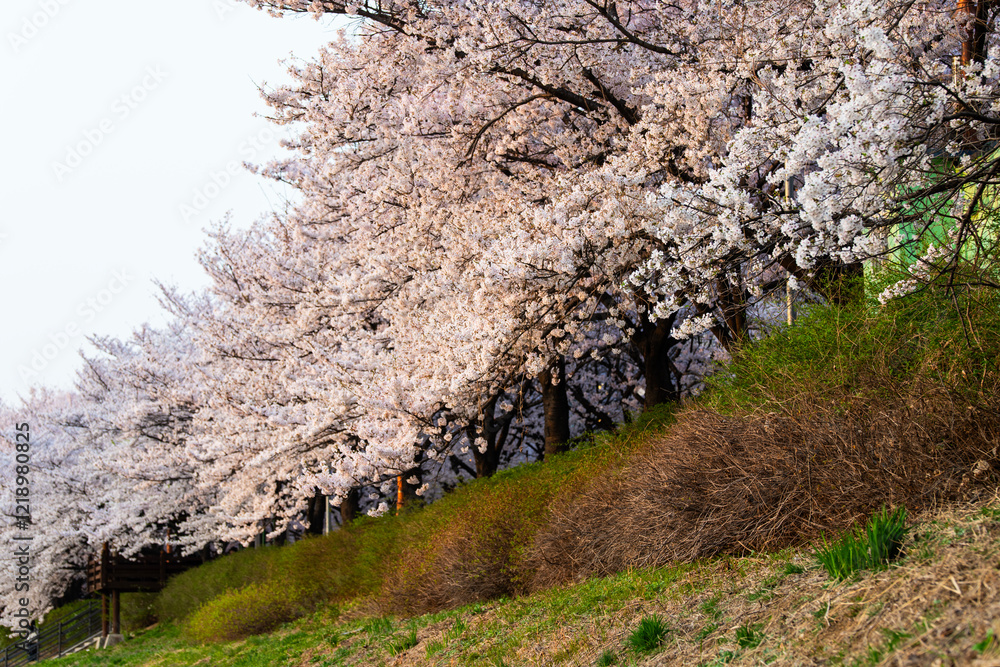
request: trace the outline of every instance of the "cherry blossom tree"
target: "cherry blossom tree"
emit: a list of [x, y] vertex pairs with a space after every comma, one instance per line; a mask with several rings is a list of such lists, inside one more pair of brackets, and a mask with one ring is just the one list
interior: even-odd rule
[[66, 511], [38, 515], [46, 598], [58, 596], [68, 583], [56, 566], [70, 551], [105, 540], [133, 552], [166, 535], [190, 551], [222, 539], [247, 543], [263, 531], [275, 536], [296, 520], [315, 521], [320, 500], [330, 495], [350, 516], [359, 500], [375, 513], [388, 510], [398, 493], [431, 496], [460, 476], [487, 476], [502, 466], [555, 454], [574, 433], [610, 426], [632, 412], [694, 392], [713, 362], [772, 326], [790, 289], [837, 301], [863, 262], [906, 250], [920, 257], [911, 281], [895, 285], [885, 297], [911, 289], [922, 276], [958, 275], [959, 259], [989, 246], [993, 191], [1000, 165], [993, 147], [1000, 116], [993, 11], [987, 3], [874, 3], [869, 0], [780, 0], [659, 3], [641, 0], [369, 2], [246, 0], [273, 13], [306, 12], [357, 17], [355, 28], [291, 71], [292, 83], [265, 92], [274, 122], [296, 128], [289, 155], [260, 169], [299, 191], [298, 203], [243, 230], [219, 224], [201, 256], [212, 285], [204, 294], [163, 293], [175, 322], [161, 330], [143, 327], [128, 341], [97, 339], [75, 395], [39, 394], [9, 416], [39, 422], [38, 489], [65, 499]]

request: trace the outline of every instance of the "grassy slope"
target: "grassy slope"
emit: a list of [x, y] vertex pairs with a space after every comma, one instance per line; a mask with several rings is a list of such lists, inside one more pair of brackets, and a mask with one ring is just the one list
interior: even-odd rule
[[[765, 664], [878, 664], [892, 657], [894, 664], [930, 664], [935, 657], [964, 664], [979, 658], [1000, 659], [1000, 653], [988, 638], [1000, 634], [1000, 500], [918, 516], [905, 558], [887, 571], [863, 574], [834, 586], [807, 550], [715, 559], [663, 569], [623, 573], [512, 600], [501, 600], [408, 619], [384, 622], [327, 609], [284, 626], [275, 633], [232, 643], [197, 645], [184, 638], [177, 624], [158, 626], [109, 651], [51, 661], [53, 665], [212, 665], [240, 667], [282, 665], [592, 665], [611, 658], [622, 665]], [[627, 637], [643, 618], [655, 614], [664, 617], [670, 629], [664, 647], [644, 656], [627, 649]], [[412, 629], [417, 643], [406, 647]]]
[[[398, 665], [787, 664], [879, 664], [890, 656], [901, 664], [931, 664], [934, 655], [960, 663], [991, 655], [1000, 662], [988, 633], [999, 634], [1000, 620], [1000, 503], [996, 498], [916, 516], [904, 559], [890, 570], [832, 585], [808, 549], [738, 558], [719, 558], [661, 569], [632, 571], [511, 599], [506, 598], [419, 616], [420, 608], [400, 610], [400, 599], [434, 599], [419, 585], [442, 568], [475, 584], [477, 573], [454, 568], [470, 559], [483, 566], [484, 580], [502, 574], [516, 589], [523, 551], [554, 501], [568, 498], [589, 480], [621, 465], [663, 430], [670, 417], [661, 412], [556, 460], [515, 470], [475, 483], [418, 512], [361, 525], [355, 532], [216, 562], [177, 579], [155, 604], [163, 623], [108, 653], [63, 659], [61, 665]], [[949, 400], [992, 401], [1000, 336], [1000, 309], [993, 297], [970, 306], [981, 313], [963, 323], [925, 297], [879, 313], [827, 311], [741, 356], [734, 373], [720, 378], [702, 405], [726, 412], [796, 410], [802, 395], [819, 395], [843, 405], [887, 391], [886, 380], [948, 387]], [[303, 586], [334, 601], [272, 633], [234, 642], [200, 645], [190, 638], [219, 619], [219, 601], [251, 582], [271, 582], [271, 595], [300, 599]], [[662, 615], [670, 629], [664, 647], [642, 656], [626, 648], [628, 635], [649, 615]], [[502, 530], [511, 540], [498, 563], [479, 563], [492, 546], [488, 538]]]

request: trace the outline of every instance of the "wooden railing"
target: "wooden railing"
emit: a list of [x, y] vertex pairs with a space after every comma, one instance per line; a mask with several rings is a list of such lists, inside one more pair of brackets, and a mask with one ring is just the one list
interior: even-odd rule
[[91, 561], [87, 570], [88, 590], [101, 593], [120, 592], [157, 592], [164, 587], [168, 578], [201, 563], [202, 559], [198, 557], [180, 557], [161, 551], [154, 557], [142, 557], [132, 560], [117, 554], [111, 554], [106, 545], [100, 556]]
[[121, 634], [120, 611], [120, 594], [124, 592], [157, 592], [163, 589], [169, 577], [202, 563], [201, 557], [180, 557], [163, 550], [158, 551], [155, 555], [148, 555], [134, 559], [128, 559], [118, 554], [113, 554], [105, 542], [99, 557], [90, 561], [87, 570], [88, 591], [100, 593], [102, 597], [102, 635]]

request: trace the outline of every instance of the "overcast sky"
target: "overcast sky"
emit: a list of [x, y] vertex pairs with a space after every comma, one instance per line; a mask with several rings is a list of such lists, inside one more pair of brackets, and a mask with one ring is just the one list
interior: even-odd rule
[[207, 284], [194, 257], [206, 238], [202, 229], [231, 212], [234, 224], [245, 225], [270, 210], [279, 209], [289, 193], [241, 168], [242, 161], [263, 162], [280, 152], [281, 131], [253, 114], [267, 112], [257, 89], [289, 81], [282, 60], [311, 58], [341, 24], [304, 17], [274, 18], [234, 0], [175, 0], [168, 2], [93, 0], [4, 0], [0, 9], [0, 86], [0, 126], [3, 130], [0, 184], [0, 399], [14, 401], [34, 384], [70, 388], [88, 334], [126, 336], [143, 322], [164, 323], [153, 279], [191, 291]]

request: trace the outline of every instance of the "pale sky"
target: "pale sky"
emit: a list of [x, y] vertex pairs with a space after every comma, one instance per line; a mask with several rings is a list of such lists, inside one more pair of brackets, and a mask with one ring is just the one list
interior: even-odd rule
[[4, 0], [0, 9], [0, 126], [3, 130], [0, 176], [0, 399], [14, 401], [34, 384], [70, 389], [88, 334], [127, 336], [143, 322], [164, 323], [164, 316], [156, 300], [155, 278], [189, 292], [207, 284], [194, 255], [206, 238], [202, 230], [231, 211], [233, 224], [246, 225], [293, 195], [241, 168], [244, 161], [260, 163], [279, 153], [282, 130], [253, 115], [267, 113], [257, 85], [275, 86], [289, 80], [281, 60], [310, 59], [343, 23], [300, 16], [276, 19], [234, 0], [175, 0], [168, 2], [93, 0]]

